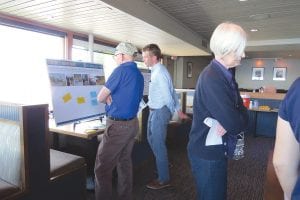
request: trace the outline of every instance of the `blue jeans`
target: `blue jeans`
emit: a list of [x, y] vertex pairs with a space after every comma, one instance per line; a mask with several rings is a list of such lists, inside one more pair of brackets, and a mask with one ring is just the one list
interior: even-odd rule
[[171, 118], [171, 113], [169, 109], [165, 106], [162, 107], [162, 108], [151, 111], [150, 112], [148, 120], [147, 134], [147, 138], [156, 160], [156, 165], [158, 173], [158, 180], [161, 182], [165, 182], [169, 181], [170, 178], [168, 164], [168, 159], [167, 150], [165, 142], [167, 133], [167, 127], [169, 122]]
[[205, 160], [200, 158], [196, 155], [189, 151], [188, 154], [194, 177], [196, 182], [197, 194], [197, 200], [226, 200], [227, 194], [227, 160], [226, 158], [219, 160]]

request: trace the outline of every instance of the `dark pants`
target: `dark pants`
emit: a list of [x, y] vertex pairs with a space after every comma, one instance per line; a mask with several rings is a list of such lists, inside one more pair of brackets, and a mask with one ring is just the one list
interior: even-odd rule
[[205, 160], [200, 158], [192, 153], [189, 152], [189, 158], [191, 165], [194, 178], [196, 182], [197, 194], [197, 200], [226, 200], [227, 194], [227, 160], [226, 158], [219, 160]]
[[118, 185], [117, 189], [118, 195], [118, 199], [127, 200], [132, 200], [132, 162], [131, 155], [133, 147], [135, 141], [135, 137], [138, 131], [138, 121], [136, 117], [135, 119], [128, 121], [115, 121], [107, 119], [106, 125], [106, 129], [104, 134], [102, 140], [99, 145], [95, 163], [95, 192], [96, 200], [108, 200], [112, 199], [112, 172], [115, 167], [117, 167], [118, 179]]

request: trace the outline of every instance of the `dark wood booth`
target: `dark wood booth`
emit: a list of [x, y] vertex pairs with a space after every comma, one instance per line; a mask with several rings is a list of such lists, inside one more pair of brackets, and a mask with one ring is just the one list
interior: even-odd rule
[[51, 199], [61, 200], [70, 199], [81, 200], [86, 198], [86, 191], [85, 187], [86, 181], [86, 166], [84, 158], [70, 154], [53, 150], [49, 148], [48, 106], [49, 105], [22, 105], [0, 102], [0, 152], [1, 158], [0, 181], [0, 199], [44, 200]]

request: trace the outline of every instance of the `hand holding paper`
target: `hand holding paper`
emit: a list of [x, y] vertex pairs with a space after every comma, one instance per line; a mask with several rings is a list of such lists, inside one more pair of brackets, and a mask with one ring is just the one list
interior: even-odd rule
[[205, 118], [204, 123], [205, 124], [209, 127], [210, 127], [210, 129], [206, 138], [206, 142], [205, 144], [206, 146], [213, 145], [217, 145], [222, 144], [222, 137], [226, 132], [226, 131], [220, 123], [216, 120], [212, 118], [208, 117], [209, 118]]

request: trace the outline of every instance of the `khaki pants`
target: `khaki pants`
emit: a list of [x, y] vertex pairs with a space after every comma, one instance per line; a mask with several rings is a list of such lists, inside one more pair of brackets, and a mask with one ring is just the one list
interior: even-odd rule
[[112, 199], [112, 172], [115, 167], [117, 168], [118, 178], [118, 184], [117, 189], [118, 195], [118, 199], [127, 200], [132, 200], [132, 162], [131, 155], [135, 139], [139, 127], [137, 118], [134, 119], [129, 121], [115, 121], [107, 119], [106, 129], [104, 134], [102, 140], [99, 145], [95, 163], [95, 192], [96, 200], [108, 200]]

